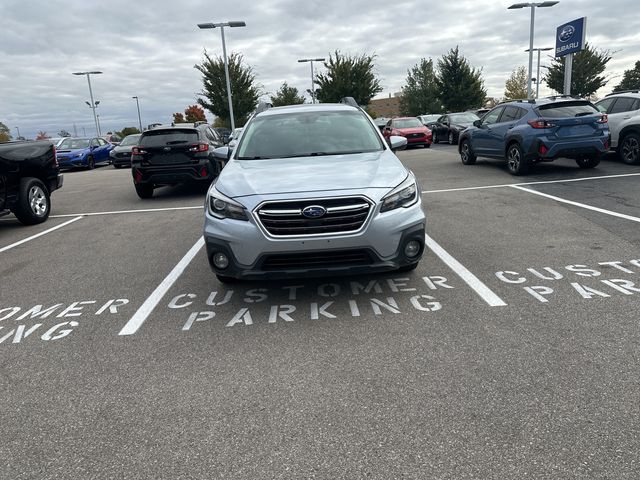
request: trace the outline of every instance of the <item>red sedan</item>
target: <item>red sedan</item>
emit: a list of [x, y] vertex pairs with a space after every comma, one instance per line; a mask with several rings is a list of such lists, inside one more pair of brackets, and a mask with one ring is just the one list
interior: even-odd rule
[[389, 120], [383, 130], [384, 137], [388, 139], [391, 136], [402, 136], [407, 138], [407, 146], [414, 146], [421, 145], [428, 149], [431, 145], [432, 141], [432, 132], [415, 117], [398, 117]]

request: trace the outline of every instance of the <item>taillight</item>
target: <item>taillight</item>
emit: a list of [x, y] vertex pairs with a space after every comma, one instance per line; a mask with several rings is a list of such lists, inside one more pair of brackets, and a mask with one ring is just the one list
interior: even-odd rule
[[142, 181], [143, 175], [141, 171], [137, 169], [135, 170], [134, 179], [135, 183], [139, 183]]
[[200, 176], [203, 178], [205, 178], [208, 174], [207, 168], [203, 166], [200, 171]]
[[132, 148], [132, 155], [142, 155], [147, 153], [147, 151], [137, 146], [136, 146]]
[[544, 155], [548, 152], [548, 147], [545, 146], [547, 145], [541, 144], [540, 143], [538, 150], [539, 154]]
[[608, 115], [606, 114], [604, 114], [595, 122], [601, 124], [608, 123]]
[[540, 118], [537, 119], [528, 121], [528, 124], [532, 127], [536, 129], [543, 129], [555, 127], [556, 125], [544, 119]]
[[199, 143], [190, 147], [189, 150], [191, 152], [207, 152], [209, 149], [209, 145], [206, 143]]

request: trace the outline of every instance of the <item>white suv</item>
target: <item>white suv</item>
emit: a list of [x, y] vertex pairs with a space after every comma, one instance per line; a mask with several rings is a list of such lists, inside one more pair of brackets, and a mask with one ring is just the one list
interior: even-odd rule
[[204, 232], [209, 262], [220, 280], [350, 275], [397, 270], [409, 271], [416, 267], [424, 251], [425, 231], [425, 216], [421, 207], [420, 191], [413, 173], [400, 162], [392, 150], [406, 146], [406, 138], [391, 136], [388, 144], [368, 115], [349, 98], [342, 104], [309, 104], [262, 109], [248, 122], [234, 150], [224, 147], [215, 150], [214, 155], [230, 160], [210, 189], [207, 196]]
[[611, 137], [611, 148], [617, 151], [621, 159], [628, 164], [636, 164], [640, 163], [640, 90], [634, 90], [614, 93], [608, 95], [603, 99], [596, 103], [597, 108], [602, 112], [608, 114], [608, 121]]

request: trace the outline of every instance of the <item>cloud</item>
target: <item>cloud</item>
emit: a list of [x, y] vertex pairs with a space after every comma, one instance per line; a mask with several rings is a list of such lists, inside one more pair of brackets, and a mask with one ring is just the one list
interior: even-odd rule
[[[222, 53], [219, 30], [199, 30], [195, 24], [209, 21], [244, 20], [248, 27], [225, 30], [228, 51], [241, 52], [267, 93], [274, 93], [284, 81], [304, 92], [310, 87], [309, 65], [297, 63], [297, 58], [325, 56], [337, 50], [353, 54], [367, 53], [377, 55], [376, 70], [385, 89], [381, 96], [401, 90], [408, 70], [423, 57], [436, 59], [457, 45], [473, 66], [482, 69], [489, 96], [502, 96], [506, 78], [515, 67], [528, 63], [529, 9], [507, 10], [510, 0], [463, 0], [427, 3], [415, 0], [384, 1], [380, 0], [322, 1], [276, 0], [252, 1], [162, 0], [94, 2], [85, 1], [3, 0], [0, 42], [0, 120], [12, 128], [17, 125], [25, 136], [33, 137], [40, 129], [52, 134], [62, 129], [93, 132], [92, 111], [83, 103], [90, 98], [85, 77], [71, 76], [72, 71], [98, 69], [105, 73], [91, 78], [95, 99], [100, 100], [99, 112], [103, 132], [138, 124], [134, 95], [139, 96], [143, 123], [171, 121], [171, 114], [193, 103], [202, 87], [200, 73], [192, 67], [200, 60], [204, 48], [216, 56]], [[624, 22], [610, 12], [636, 12], [635, 0], [562, 0], [557, 6], [536, 10], [535, 46], [554, 46], [556, 26], [579, 16], [588, 16], [587, 38], [593, 45], [616, 52], [606, 72], [613, 79], [602, 93], [610, 90], [619, 80], [624, 70], [633, 66], [640, 46], [640, 15], [624, 15]], [[551, 61], [544, 55], [542, 65]], [[542, 85], [541, 95], [549, 91]]]

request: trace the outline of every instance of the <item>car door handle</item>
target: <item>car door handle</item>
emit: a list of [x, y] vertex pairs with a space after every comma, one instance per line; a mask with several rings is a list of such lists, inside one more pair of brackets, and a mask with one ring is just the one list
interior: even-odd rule
[[510, 124], [509, 126], [508, 124], [508, 129], [512, 129], [515, 125], [516, 124]]
[[626, 116], [622, 118], [625, 120], [629, 119], [632, 117], [630, 116]]

